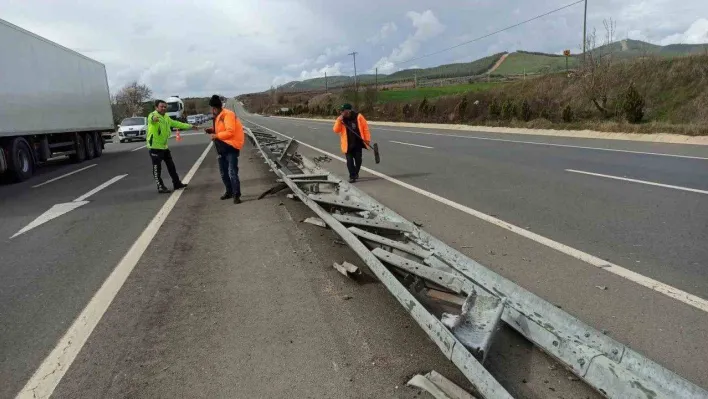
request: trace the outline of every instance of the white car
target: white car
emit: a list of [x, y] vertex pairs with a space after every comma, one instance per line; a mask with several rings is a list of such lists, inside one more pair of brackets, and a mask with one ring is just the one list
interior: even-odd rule
[[118, 133], [119, 141], [122, 143], [133, 141], [146, 141], [147, 123], [147, 117], [131, 117], [123, 120], [119, 126]]

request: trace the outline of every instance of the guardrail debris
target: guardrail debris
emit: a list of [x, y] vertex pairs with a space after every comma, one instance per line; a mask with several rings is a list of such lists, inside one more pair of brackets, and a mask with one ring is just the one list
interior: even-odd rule
[[[297, 153], [297, 142], [289, 137], [281, 139], [262, 131], [245, 129], [250, 141], [258, 148], [267, 164], [293, 193], [317, 215], [313, 224], [324, 227], [329, 226], [361, 259], [440, 349], [472, 383], [478, 395], [485, 398], [512, 398], [482, 365], [498, 327], [503, 322], [555, 358], [582, 380], [609, 398], [635, 399], [684, 398], [708, 398], [708, 392], [567, 313], [558, 306], [550, 303], [490, 270], [420, 229], [421, 225], [410, 222], [345, 181], [321, 168], [318, 164], [332, 160], [326, 156], [309, 159]], [[458, 314], [447, 313], [440, 319], [425, 308], [429, 301], [443, 301], [461, 306]], [[350, 275], [349, 266], [335, 264], [335, 268], [344, 274]]]

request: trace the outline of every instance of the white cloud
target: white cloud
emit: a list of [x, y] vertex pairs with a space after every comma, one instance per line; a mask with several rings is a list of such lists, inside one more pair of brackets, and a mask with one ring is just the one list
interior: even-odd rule
[[309, 70], [302, 70], [298, 76], [294, 76], [286, 74], [280, 75], [273, 79], [271, 84], [275, 86], [281, 85], [293, 81], [324, 77], [325, 75], [330, 76], [337, 76], [344, 75], [342, 68], [343, 64], [341, 62], [337, 62], [331, 65], [328, 64], [320, 68], [316, 68]]
[[347, 54], [350, 48], [346, 45], [339, 45], [331, 49], [330, 47], [326, 48], [323, 54], [319, 55], [315, 61], [315, 64], [322, 64], [327, 62], [334, 58], [340, 57]]
[[670, 35], [660, 40], [659, 43], [662, 45], [674, 44], [678, 43], [683, 44], [697, 44], [708, 43], [708, 19], [704, 18], [700, 18], [692, 23], [688, 29], [684, 32]]
[[423, 41], [437, 36], [445, 30], [445, 26], [441, 24], [431, 10], [427, 10], [422, 13], [418, 13], [410, 10], [406, 15], [412, 20], [412, 23], [416, 30], [413, 36], [417, 41]]
[[302, 69], [307, 67], [312, 64], [311, 60], [306, 59], [299, 63], [295, 63], [289, 64], [284, 67], [283, 66], [283, 70], [289, 71], [293, 71], [302, 70]]
[[[265, 90], [276, 80], [299, 78], [304, 70], [309, 77], [328, 67], [331, 73], [353, 74], [351, 58], [345, 54], [357, 50], [357, 63], [363, 71], [375, 64], [382, 74], [411, 66], [402, 62], [461, 42], [461, 38], [475, 38], [551, 8], [545, 0], [487, 0], [414, 0], [383, 2], [376, 0], [358, 0], [357, 6], [342, 11], [323, 7], [321, 0], [216, 0], [157, 2], [155, 15], [167, 13], [170, 18], [146, 17], [143, 0], [95, 1], [88, 7], [82, 2], [67, 0], [0, 0], [1, 18], [106, 64], [110, 89], [114, 91], [133, 80], [142, 78], [151, 85], [155, 95], [203, 96], [218, 92], [226, 95]], [[588, 28], [598, 27], [598, 35], [602, 36], [604, 18], [617, 17], [618, 38], [632, 37], [657, 43], [705, 41], [702, 18], [708, 18], [708, 0], [593, 0], [588, 17]], [[561, 47], [578, 51], [581, 44], [583, 7], [581, 3], [553, 15], [470, 44], [417, 61], [424, 67], [439, 65], [461, 59], [473, 60], [504, 50], [555, 51]], [[342, 63], [339, 71], [332, 70], [338, 62]], [[401, 12], [401, 3], [408, 7]]]
[[[114, 92], [131, 80], [140, 80], [150, 85], [157, 97], [175, 94], [182, 96], [206, 96], [214, 93], [235, 94], [262, 90], [268, 87], [275, 73], [288, 64], [299, 64], [290, 67], [293, 72], [311, 68], [312, 64], [294, 61], [303, 59], [303, 54], [315, 54], [324, 47], [337, 48], [340, 38], [331, 34], [339, 29], [341, 24], [325, 17], [329, 14], [314, 4], [292, 1], [263, 2], [258, 0], [204, 0], [200, 2], [175, 2], [165, 8], [159, 5], [156, 12], [169, 14], [168, 21], [157, 17], [146, 19], [144, 2], [137, 0], [94, 2], [90, 8], [65, 0], [22, 0], [0, 0], [3, 19], [106, 64], [110, 89]], [[190, 21], [175, 28], [174, 21]]]
[[375, 35], [367, 39], [367, 42], [375, 45], [380, 43], [395, 33], [398, 29], [397, 25], [393, 22], [386, 22]]
[[439, 35], [445, 30], [445, 26], [441, 23], [431, 10], [427, 10], [421, 13], [411, 11], [407, 12], [406, 16], [410, 19], [412, 24], [415, 29], [414, 33], [408, 36], [397, 48], [393, 49], [390, 55], [380, 58], [369, 71], [372, 72], [377, 68], [380, 73], [388, 74], [400, 69], [395, 64], [405, 62], [414, 56], [419, 50], [422, 43]]
[[304, 80], [313, 78], [324, 77], [326, 73], [329, 76], [335, 76], [343, 74], [341, 68], [343, 63], [337, 62], [332, 65], [327, 65], [321, 68], [317, 69], [313, 69], [309, 71], [302, 71], [300, 74], [299, 79]]

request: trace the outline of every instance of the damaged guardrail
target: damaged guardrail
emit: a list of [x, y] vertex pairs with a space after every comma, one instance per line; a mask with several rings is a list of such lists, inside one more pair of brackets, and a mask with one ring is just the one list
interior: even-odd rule
[[[550, 303], [481, 265], [432, 236], [345, 181], [323, 169], [315, 162], [297, 154], [298, 141], [288, 137], [280, 138], [259, 129], [245, 129], [250, 140], [279, 178], [280, 184], [263, 195], [288, 188], [351, 247], [411, 315], [440, 349], [466, 376], [480, 395], [486, 398], [511, 398], [509, 394], [482, 366], [501, 322], [505, 323], [562, 363], [576, 375], [608, 398], [708, 398], [708, 392], [581, 321]], [[458, 314], [433, 315], [422, 303], [433, 297], [462, 305]]]

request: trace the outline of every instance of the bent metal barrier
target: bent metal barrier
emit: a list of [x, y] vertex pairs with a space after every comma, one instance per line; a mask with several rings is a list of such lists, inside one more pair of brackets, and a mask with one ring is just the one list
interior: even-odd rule
[[[284, 189], [289, 189], [343, 239], [396, 298], [445, 355], [457, 366], [484, 398], [511, 398], [509, 394], [482, 365], [496, 332], [502, 322], [513, 328], [544, 351], [554, 357], [585, 382], [607, 397], [647, 399], [670, 398], [708, 398], [708, 392], [565, 312], [552, 304], [488, 269], [437, 239], [348, 183], [319, 166], [327, 157], [308, 159], [297, 153], [298, 141], [286, 136], [278, 137], [260, 128], [245, 129], [247, 136], [279, 179], [279, 184], [262, 196]], [[439, 299], [457, 304], [456, 314], [443, 313], [440, 318], [429, 311]]]

